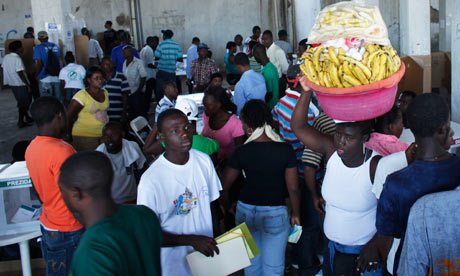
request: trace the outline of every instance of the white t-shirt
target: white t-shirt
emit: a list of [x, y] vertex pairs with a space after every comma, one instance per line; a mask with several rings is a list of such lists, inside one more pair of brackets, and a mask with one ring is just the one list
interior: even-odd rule
[[97, 58], [100, 60], [101, 60], [103, 56], [103, 52], [101, 47], [98, 41], [94, 39], [90, 39], [89, 42], [89, 58]]
[[146, 79], [156, 78], [156, 70], [152, 68], [149, 68], [148, 65], [150, 64], [154, 65], [155, 63], [154, 51], [153, 50], [149, 45], [147, 45], [141, 50], [140, 55], [140, 57], [144, 65], [145, 70], [147, 75]]
[[66, 66], [60, 70], [59, 77], [60, 80], [64, 80], [65, 82], [65, 87], [63, 88], [69, 88], [82, 89], [86, 88], [83, 81], [85, 77], [86, 71], [84, 67], [78, 64], [72, 63], [71, 63]]
[[138, 89], [140, 84], [140, 79], [146, 77], [146, 73], [143, 62], [139, 59], [135, 57], [134, 56], [132, 61], [128, 66], [127, 64], [127, 60], [124, 61], [123, 66], [123, 73], [127, 79], [130, 87], [131, 94], [135, 93]]
[[18, 54], [14, 53], [10, 53], [3, 58], [3, 63], [1, 64], [3, 69], [3, 75], [4, 85], [15, 86], [24, 86], [25, 84], [21, 79], [18, 74], [18, 72], [23, 71], [24, 71], [24, 65], [21, 58]]
[[137, 143], [123, 139], [122, 141], [123, 145], [122, 149], [119, 153], [111, 154], [107, 151], [105, 144], [100, 144], [96, 150], [102, 152], [108, 156], [111, 161], [114, 172], [114, 176], [111, 191], [112, 197], [117, 204], [129, 202], [136, 200], [137, 192], [137, 187], [134, 172], [134, 166], [136, 165], [137, 169], [143, 169], [146, 159]]
[[[168, 161], [162, 154], [142, 176], [138, 188], [137, 204], [147, 206], [155, 212], [160, 222], [162, 230], [174, 234], [192, 234], [213, 237], [212, 217], [210, 203], [219, 198], [222, 187], [214, 166], [209, 156], [191, 148], [188, 162], [183, 165], [178, 165]], [[161, 247], [161, 257], [162, 275], [166, 276], [177, 275], [185, 276], [192, 275], [185, 256], [193, 250], [192, 246]]]

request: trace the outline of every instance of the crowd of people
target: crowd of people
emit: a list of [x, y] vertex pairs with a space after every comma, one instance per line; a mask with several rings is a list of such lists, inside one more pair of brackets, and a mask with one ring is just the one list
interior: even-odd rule
[[[72, 52], [65, 52], [65, 66], [60, 69], [60, 47], [48, 41], [48, 34], [42, 30], [37, 36], [41, 43], [33, 49], [40, 95], [31, 102], [32, 84], [21, 59], [22, 47], [20, 40], [12, 42], [2, 64], [6, 83], [11, 87], [18, 104], [20, 128], [35, 123], [39, 133], [27, 146], [24, 156], [31, 179], [43, 205], [40, 219], [42, 235], [41, 245], [48, 275], [192, 275], [185, 257], [194, 249], [209, 257], [220, 252], [214, 238], [245, 221], [261, 253], [244, 270], [245, 275], [283, 275], [287, 269], [296, 269], [299, 275], [352, 275], [454, 275], [460, 271], [459, 218], [456, 208], [460, 207], [460, 159], [449, 152], [453, 134], [448, 107], [441, 96], [433, 93], [418, 95], [411, 91], [403, 91], [397, 104], [387, 113], [375, 119], [357, 122], [336, 121], [326, 115], [302, 76], [286, 31], [281, 29], [275, 42], [272, 31], [255, 26], [246, 40], [239, 34], [226, 44], [225, 74], [220, 71], [210, 53], [209, 46], [195, 36], [187, 51], [186, 82], [190, 93], [203, 92], [203, 115], [196, 101], [177, 98], [181, 91], [176, 76], [176, 62], [183, 62], [183, 53], [171, 30], [162, 30], [162, 41], [156, 36], [149, 36], [144, 47], [138, 53], [128, 32], [113, 30], [111, 21], [107, 21], [102, 46], [85, 27], [81, 34], [89, 36], [90, 52], [88, 69], [76, 63]], [[126, 124], [139, 116], [151, 122], [152, 128], [144, 142], [133, 139]], [[304, 226], [299, 242], [287, 247], [290, 228]], [[409, 145], [399, 140], [402, 132], [413, 132], [416, 141]], [[298, 43], [297, 57], [311, 46], [305, 38]], [[290, 250], [291, 262], [288, 268], [285, 260], [286, 250]], [[149, 112], [153, 98], [156, 103], [153, 117]]]

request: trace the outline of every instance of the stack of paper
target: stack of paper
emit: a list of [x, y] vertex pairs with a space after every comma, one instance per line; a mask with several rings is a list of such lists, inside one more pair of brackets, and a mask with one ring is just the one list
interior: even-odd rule
[[186, 257], [192, 272], [194, 276], [223, 276], [228, 275], [251, 265], [249, 260], [261, 254], [250, 232], [245, 223], [244, 223], [227, 232], [216, 239], [218, 249], [220, 254], [213, 257], [207, 257], [199, 252], [196, 251], [191, 253]]

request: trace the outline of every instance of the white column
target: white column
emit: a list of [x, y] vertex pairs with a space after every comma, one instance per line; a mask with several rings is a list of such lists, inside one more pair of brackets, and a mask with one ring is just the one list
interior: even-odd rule
[[295, 26], [295, 31], [297, 42], [305, 38], [307, 38], [315, 22], [316, 18], [319, 13], [321, 9], [321, 5], [320, 0], [311, 0], [307, 1], [303, 0], [294, 0], [294, 4]]
[[458, 77], [460, 74], [460, 1], [454, 0], [451, 7], [452, 16], [451, 33], [451, 64], [452, 66], [451, 71], [452, 81], [451, 102], [451, 106], [452, 120], [460, 124], [460, 78]]
[[439, 36], [439, 50], [442, 51], [447, 51], [447, 52], [451, 50], [451, 34], [452, 30], [451, 26], [452, 26], [451, 22], [452, 18], [452, 8], [454, 0], [440, 0], [439, 7], [439, 23], [440, 27]]
[[431, 51], [430, 46], [430, 0], [401, 0], [400, 3], [400, 48], [402, 56], [409, 55], [430, 55]]
[[59, 39], [63, 41], [64, 49], [61, 49], [62, 54], [66, 51], [74, 51], [73, 21], [71, 15], [71, 0], [31, 0], [32, 14], [33, 22], [33, 26], [36, 33], [46, 30], [46, 23], [55, 23], [60, 26], [59, 33]]

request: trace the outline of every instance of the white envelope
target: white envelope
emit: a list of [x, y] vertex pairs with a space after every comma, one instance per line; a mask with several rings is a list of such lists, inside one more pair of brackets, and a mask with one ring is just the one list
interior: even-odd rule
[[218, 245], [219, 251], [219, 255], [214, 255], [214, 257], [207, 257], [201, 253], [196, 251], [189, 254], [186, 257], [192, 272], [194, 276], [223, 276], [228, 275], [251, 265], [242, 237], [239, 237], [225, 242]]

